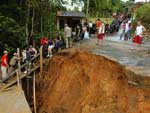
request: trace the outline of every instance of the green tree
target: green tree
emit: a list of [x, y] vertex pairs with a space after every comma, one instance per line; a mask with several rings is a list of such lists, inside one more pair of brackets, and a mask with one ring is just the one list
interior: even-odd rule
[[[52, 2], [49, 0], [1, 0], [0, 3], [0, 49], [0, 54], [2, 54], [2, 51], [7, 48], [8, 49], [11, 51], [13, 50], [13, 51], [18, 47], [23, 47], [29, 44], [33, 40], [37, 40], [42, 36], [48, 35], [49, 33], [49, 31], [56, 30], [56, 23], [55, 25], [56, 19], [56, 11], [60, 9], [64, 9], [61, 4], [61, 0], [53, 0], [53, 2]], [[56, 3], [57, 1], [57, 5]]]
[[[114, 12], [116, 12], [122, 9], [121, 5], [122, 7], [122, 5], [120, 0], [89, 0], [89, 6], [89, 10], [88, 10], [90, 15], [93, 16], [100, 17], [98, 16], [103, 17], [110, 17], [110, 15]], [[88, 0], [84, 0], [85, 6], [84, 11], [86, 11], [87, 6], [87, 2]]]
[[147, 29], [150, 29], [149, 27], [150, 25], [150, 13], [149, 15], [150, 9], [150, 3], [146, 3], [148, 4], [145, 4], [137, 9], [135, 13], [136, 17], [135, 18], [135, 23], [137, 23], [137, 21], [141, 21]]

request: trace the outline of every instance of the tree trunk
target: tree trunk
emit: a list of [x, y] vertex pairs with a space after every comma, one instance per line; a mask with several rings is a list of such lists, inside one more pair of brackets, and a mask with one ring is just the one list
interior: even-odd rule
[[86, 18], [90, 17], [89, 16], [89, 0], [87, 0], [87, 4], [86, 11]]
[[20, 0], [19, 4], [22, 5], [23, 5], [23, 0]]
[[29, 22], [30, 10], [30, 6], [28, 4], [27, 8], [28, 7], [27, 11], [26, 24], [25, 23], [26, 30], [25, 28], [26, 32], [26, 43], [28, 46], [29, 42], [29, 31], [28, 26]]
[[29, 39], [29, 41], [32, 41], [32, 39], [34, 31], [34, 23], [35, 11], [33, 7], [32, 11], [32, 15], [31, 22], [32, 20], [31, 25], [31, 31]]
[[41, 14], [41, 32], [43, 38], [43, 19]]
[[30, 37], [32, 37], [34, 32], [34, 19], [35, 11], [33, 7], [32, 14], [32, 19], [31, 28], [31, 32]]

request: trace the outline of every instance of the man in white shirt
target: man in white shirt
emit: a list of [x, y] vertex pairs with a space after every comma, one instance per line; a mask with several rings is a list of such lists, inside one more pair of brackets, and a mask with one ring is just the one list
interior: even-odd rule
[[143, 34], [144, 31], [146, 31], [145, 27], [142, 25], [140, 21], [139, 20], [137, 27], [136, 28], [134, 40], [134, 43], [139, 44], [143, 43], [142, 42]]
[[143, 33], [143, 31], [146, 31], [145, 27], [142, 25], [141, 26], [141, 22], [139, 20], [138, 25], [136, 28], [136, 32], [135, 30], [136, 34], [137, 35], [138, 35], [142, 37]]

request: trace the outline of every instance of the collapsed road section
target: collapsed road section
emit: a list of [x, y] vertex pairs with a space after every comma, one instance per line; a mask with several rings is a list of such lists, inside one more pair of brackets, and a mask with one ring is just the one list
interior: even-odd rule
[[[127, 70], [119, 64], [104, 57], [96, 55], [86, 52], [65, 52], [57, 55], [52, 58], [49, 63], [48, 68], [48, 72], [41, 77], [37, 79], [36, 87], [37, 87], [38, 111], [38, 113], [149, 113], [150, 109], [150, 87], [142, 85], [142, 86], [137, 83], [133, 84], [128, 82]], [[150, 81], [150, 78], [147, 78], [147, 81]], [[133, 72], [129, 74], [134, 74]]]

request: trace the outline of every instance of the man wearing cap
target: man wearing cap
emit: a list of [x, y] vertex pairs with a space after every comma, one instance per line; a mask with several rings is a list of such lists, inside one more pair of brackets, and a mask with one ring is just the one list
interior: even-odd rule
[[7, 78], [7, 69], [9, 65], [8, 64], [8, 59], [7, 54], [8, 56], [8, 51], [4, 51], [4, 56], [3, 54], [1, 61], [2, 59], [1, 68], [2, 74], [2, 78], [3, 80]]
[[66, 24], [65, 23], [64, 36], [66, 44], [66, 48], [68, 48], [70, 46], [71, 47], [72, 46], [71, 35], [71, 28]]

